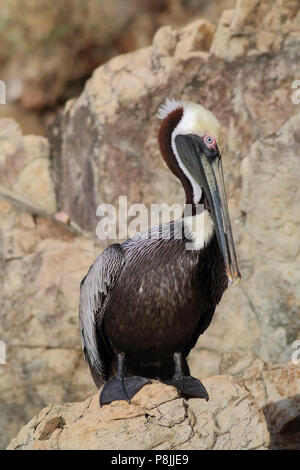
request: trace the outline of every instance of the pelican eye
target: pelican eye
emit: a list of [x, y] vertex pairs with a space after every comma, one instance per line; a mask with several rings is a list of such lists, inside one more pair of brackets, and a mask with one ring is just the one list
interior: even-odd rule
[[204, 142], [208, 148], [212, 148], [216, 146], [216, 138], [215, 140], [214, 136], [210, 135], [206, 135], [204, 138]]

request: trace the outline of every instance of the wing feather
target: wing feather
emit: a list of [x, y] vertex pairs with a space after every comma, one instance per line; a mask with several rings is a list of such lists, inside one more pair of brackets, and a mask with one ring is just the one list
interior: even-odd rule
[[113, 288], [118, 278], [124, 263], [124, 253], [121, 245], [117, 244], [113, 244], [106, 248], [93, 264], [85, 277], [81, 282], [80, 291], [79, 319], [81, 338], [85, 359], [89, 365], [95, 384], [99, 387], [105, 379], [107, 367], [105, 363], [103, 351], [103, 345], [99, 343], [99, 333], [109, 298], [109, 294]]

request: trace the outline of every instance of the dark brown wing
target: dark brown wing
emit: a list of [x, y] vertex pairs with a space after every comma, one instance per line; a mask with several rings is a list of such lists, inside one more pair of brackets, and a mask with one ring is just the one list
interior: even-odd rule
[[215, 311], [215, 307], [214, 307], [210, 309], [203, 315], [202, 315], [197, 327], [185, 349], [184, 353], [184, 357], [187, 357], [191, 349], [195, 346], [200, 335], [204, 333], [204, 332], [209, 326], [212, 320]]

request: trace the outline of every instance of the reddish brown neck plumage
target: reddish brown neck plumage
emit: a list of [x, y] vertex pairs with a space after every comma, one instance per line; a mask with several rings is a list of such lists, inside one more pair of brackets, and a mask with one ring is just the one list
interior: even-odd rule
[[186, 199], [186, 204], [192, 204], [194, 207], [193, 195], [193, 191], [192, 186], [189, 180], [180, 167], [177, 161], [173, 151], [171, 143], [172, 133], [175, 128], [181, 119], [183, 114], [183, 108], [178, 108], [173, 111], [163, 120], [159, 130], [159, 142], [161, 153], [167, 165], [174, 175], [179, 178], [185, 191]]

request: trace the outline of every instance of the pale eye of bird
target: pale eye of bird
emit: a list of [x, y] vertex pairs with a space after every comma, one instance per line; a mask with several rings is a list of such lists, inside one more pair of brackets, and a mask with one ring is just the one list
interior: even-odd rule
[[214, 148], [216, 145], [216, 138], [215, 140], [214, 136], [208, 134], [204, 136], [204, 141], [207, 147], [210, 148]]

